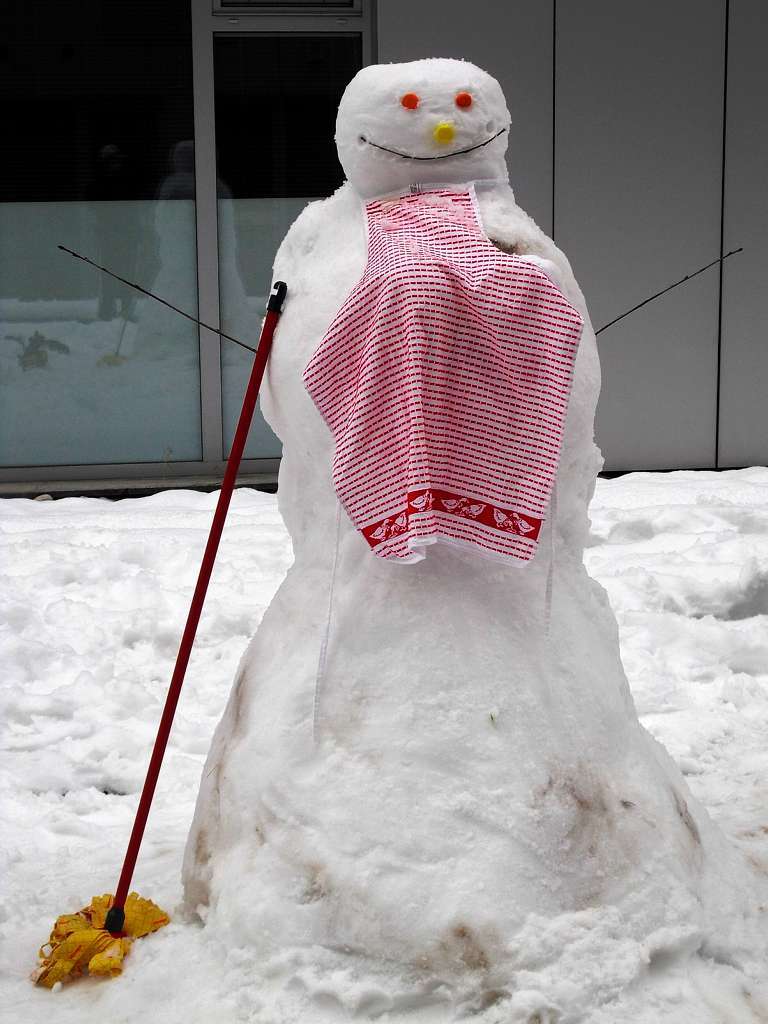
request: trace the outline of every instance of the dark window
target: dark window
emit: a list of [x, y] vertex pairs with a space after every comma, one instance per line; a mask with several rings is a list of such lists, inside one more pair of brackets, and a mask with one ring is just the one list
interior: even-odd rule
[[290, 35], [217, 36], [214, 48], [215, 71], [216, 133], [220, 194], [237, 198], [262, 197], [312, 197], [328, 195], [343, 182], [343, 172], [338, 162], [334, 139], [336, 113], [343, 90], [361, 66], [361, 35]]
[[24, 0], [3, 0], [0, 11], [0, 83], [4, 137], [12, 143], [4, 148], [0, 201], [118, 200], [155, 198], [159, 184], [168, 174], [170, 157], [177, 142], [193, 139], [190, 0], [133, 0], [129, 3], [98, 0], [60, 0], [42, 5]]

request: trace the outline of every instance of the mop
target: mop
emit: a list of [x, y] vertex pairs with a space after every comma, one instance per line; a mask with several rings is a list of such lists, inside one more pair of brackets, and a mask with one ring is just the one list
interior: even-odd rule
[[[287, 291], [285, 283], [276, 281], [268, 300], [266, 314], [251, 371], [211, 527], [170, 684], [115, 894], [97, 896], [77, 913], [62, 915], [56, 920], [48, 942], [39, 950], [40, 964], [31, 977], [39, 985], [52, 989], [58, 982], [85, 974], [111, 976], [121, 974], [124, 959], [133, 941], [159, 929], [169, 922], [169, 916], [151, 901], [129, 891], [131, 881], [208, 586], [275, 330]], [[146, 293], [175, 309], [171, 304], [150, 293]], [[233, 338], [228, 338], [245, 348], [251, 348]], [[184, 316], [199, 323], [191, 316], [177, 309]], [[78, 258], [93, 262], [67, 249]]]

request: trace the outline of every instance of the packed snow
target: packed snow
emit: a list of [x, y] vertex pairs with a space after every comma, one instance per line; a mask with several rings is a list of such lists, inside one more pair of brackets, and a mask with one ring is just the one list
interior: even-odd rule
[[[97, 1018], [132, 1022], [144, 1014], [168, 1024], [325, 1019], [321, 1003], [310, 1016], [293, 1016], [289, 999], [280, 1018], [270, 1000], [270, 978], [261, 976], [243, 947], [221, 952], [200, 928], [175, 919], [168, 928], [135, 944], [121, 980], [83, 980], [52, 993], [34, 988], [27, 977], [55, 918], [114, 888], [216, 497], [192, 492], [168, 492], [151, 497], [116, 501], [72, 497], [48, 502], [6, 498], [0, 505], [3, 576], [0, 641], [4, 730], [2, 868], [2, 1007], [9, 1018], [35, 1024], [55, 1016], [63, 1024]], [[726, 472], [639, 473], [597, 482], [585, 565], [607, 590], [619, 623], [622, 656], [642, 722], [673, 754], [693, 791], [731, 841], [768, 872], [768, 641], [768, 468]], [[180, 862], [205, 756], [239, 659], [291, 560], [290, 542], [272, 496], [240, 488], [234, 499], [137, 869], [134, 887], [174, 914], [181, 900]], [[632, 991], [587, 1019], [597, 1022], [743, 1022], [765, 1020], [766, 998], [755, 991], [753, 1019], [733, 1002], [733, 970], [724, 964], [673, 957], [639, 967]], [[601, 992], [607, 970], [599, 957], [578, 966], [593, 994]], [[414, 1024], [441, 1018], [413, 1013]]]

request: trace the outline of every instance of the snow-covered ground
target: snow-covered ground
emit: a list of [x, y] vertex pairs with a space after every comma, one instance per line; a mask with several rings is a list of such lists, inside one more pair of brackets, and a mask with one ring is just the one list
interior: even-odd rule
[[[218, 951], [208, 946], [202, 930], [179, 921], [134, 945], [120, 981], [87, 979], [52, 993], [34, 988], [27, 979], [55, 918], [114, 888], [216, 498], [212, 495], [176, 491], [139, 499], [3, 500], [0, 504], [0, 694], [3, 724], [0, 933], [2, 937], [0, 1007], [10, 1020], [41, 1024], [54, 1013], [61, 1024], [93, 1020], [134, 1021], [141, 1015], [168, 1024], [248, 1021], [271, 1024], [300, 1018], [271, 1010], [265, 980], [254, 979], [245, 950]], [[591, 508], [592, 538], [586, 553], [587, 569], [606, 587], [618, 619], [624, 663], [642, 722], [673, 754], [694, 792], [732, 841], [768, 873], [768, 468], [724, 472], [639, 473], [599, 482]], [[181, 855], [211, 734], [224, 706], [238, 659], [289, 564], [292, 551], [273, 496], [245, 489], [236, 491], [134, 881], [135, 889], [172, 913], [180, 898]], [[632, 993], [621, 1007], [606, 1006], [587, 1024], [748, 1022], [730, 1011], [726, 985], [721, 995], [708, 984], [695, 1019], [680, 1014], [681, 978], [656, 966], [653, 985]], [[437, 1017], [415, 1013], [412, 1024], [436, 1024]], [[320, 1006], [311, 1024], [326, 1019]]]

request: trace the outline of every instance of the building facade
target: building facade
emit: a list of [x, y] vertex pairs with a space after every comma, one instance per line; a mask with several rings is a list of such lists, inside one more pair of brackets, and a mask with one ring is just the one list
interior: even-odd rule
[[[585, 293], [596, 328], [732, 249], [744, 248], [599, 334], [603, 381], [596, 431], [609, 470], [733, 467], [768, 463], [768, 348], [761, 302], [768, 261], [761, 243], [768, 221], [764, 182], [768, 153], [765, 113], [768, 73], [763, 54], [768, 9], [758, 0], [651, 0], [644, 4], [599, 0], [520, 2], [433, 0], [339, 0], [269, 3], [253, 0], [76, 0], [7, 1], [0, 16], [6, 45], [0, 50], [7, 139], [0, 203], [0, 480], [5, 492], [211, 482], [220, 477], [249, 371], [250, 354], [62, 250], [72, 249], [250, 345], [256, 341], [276, 246], [307, 201], [330, 194], [343, 181], [333, 142], [336, 105], [347, 81], [365, 63], [435, 56], [465, 57], [501, 80], [513, 116], [508, 163], [518, 201], [567, 253]], [[243, 469], [254, 480], [275, 477], [281, 445], [260, 417], [251, 433]]]

